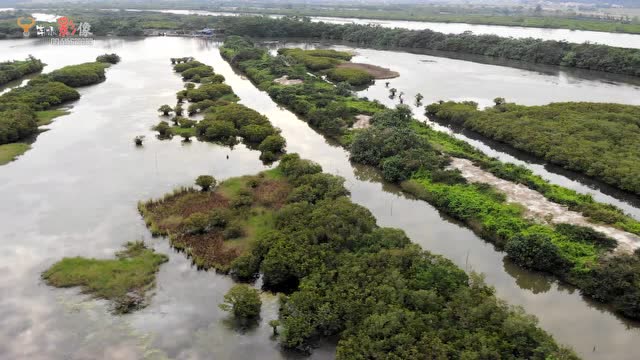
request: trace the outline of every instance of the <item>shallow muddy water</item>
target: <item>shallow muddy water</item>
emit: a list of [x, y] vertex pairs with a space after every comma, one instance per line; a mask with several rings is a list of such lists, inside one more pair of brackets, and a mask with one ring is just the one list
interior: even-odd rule
[[[620, 319], [607, 310], [582, 298], [578, 292], [538, 274], [522, 270], [505, 260], [503, 254], [457, 223], [446, 218], [428, 204], [403, 196], [395, 186], [383, 183], [371, 168], [350, 165], [346, 151], [331, 144], [236, 73], [221, 59], [216, 44], [201, 39], [151, 38], [135, 40], [97, 40], [93, 47], [45, 46], [31, 40], [0, 41], [1, 60], [34, 55], [48, 64], [44, 73], [63, 65], [88, 61], [105, 52], [117, 52], [124, 60], [107, 71], [107, 82], [81, 89], [82, 98], [73, 104], [70, 115], [58, 118], [33, 144], [33, 149], [14, 162], [0, 168], [0, 358], [49, 359], [120, 358], [233, 359], [254, 358], [267, 359], [296, 358], [296, 354], [282, 352], [271, 338], [267, 322], [277, 314], [275, 299], [266, 293], [260, 325], [243, 334], [229, 326], [217, 305], [232, 284], [231, 278], [211, 272], [197, 271], [183, 255], [170, 249], [165, 239], [152, 239], [136, 209], [136, 201], [159, 196], [178, 186], [190, 184], [197, 175], [208, 173], [219, 179], [265, 170], [256, 153], [239, 146], [233, 149], [195, 141], [185, 145], [178, 139], [163, 142], [156, 139], [148, 128], [159, 121], [156, 110], [163, 103], [173, 104], [183, 81], [171, 72], [169, 57], [192, 56], [214, 67], [215, 71], [225, 76], [244, 104], [268, 116], [288, 140], [288, 151], [319, 162], [327, 172], [344, 176], [354, 202], [367, 207], [376, 217], [380, 225], [403, 228], [412, 240], [432, 252], [446, 256], [464, 269], [482, 272], [501, 298], [540, 318], [540, 326], [588, 359], [633, 359], [640, 350], [640, 330], [637, 324]], [[43, 285], [38, 274], [63, 256], [111, 257], [125, 241], [143, 238], [159, 251], [168, 254], [171, 260], [161, 267], [155, 296], [147, 309], [125, 316], [110, 316], [103, 302], [88, 300], [75, 289], [56, 289]], [[464, 86], [465, 76], [457, 77], [453, 69], [474, 64], [449, 65], [450, 80], [434, 84], [431, 93], [421, 89], [428, 100], [447, 96], [448, 87], [454, 86], [460, 97], [480, 97], [479, 81]], [[496, 68], [492, 74], [496, 89], [514, 79], [510, 68]], [[391, 81], [405, 81], [402, 60], [406, 55], [397, 52], [398, 63], [388, 66], [393, 57], [375, 64], [401, 72], [401, 77]], [[312, 359], [333, 359], [334, 345], [324, 344], [314, 351]], [[134, 148], [133, 136], [147, 135], [143, 148]], [[534, 92], [544, 80], [517, 86]], [[380, 83], [368, 91], [371, 98], [379, 90]], [[430, 74], [419, 70], [419, 78]], [[543, 75], [530, 73], [535, 79]], [[597, 82], [590, 85], [595, 92]]]

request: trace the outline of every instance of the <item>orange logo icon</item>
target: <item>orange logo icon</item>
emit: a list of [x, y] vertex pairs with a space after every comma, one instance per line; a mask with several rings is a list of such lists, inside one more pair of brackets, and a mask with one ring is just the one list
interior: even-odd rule
[[35, 19], [33, 17], [29, 17], [30, 23], [23, 23], [24, 18], [20, 16], [17, 20], [17, 25], [23, 29], [23, 35], [26, 37], [30, 36], [29, 35], [29, 31], [36, 23]]

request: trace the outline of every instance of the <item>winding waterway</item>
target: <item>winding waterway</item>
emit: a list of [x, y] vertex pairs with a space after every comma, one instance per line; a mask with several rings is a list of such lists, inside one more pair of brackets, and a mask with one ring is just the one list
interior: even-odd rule
[[[279, 359], [297, 356], [282, 352], [272, 339], [267, 321], [275, 317], [277, 306], [273, 297], [266, 294], [260, 326], [242, 334], [225, 322], [226, 315], [216, 307], [233, 282], [227, 276], [197, 270], [183, 255], [172, 250], [163, 238], [152, 239], [136, 209], [136, 201], [159, 196], [180, 185], [189, 185], [197, 175], [208, 173], [219, 179], [254, 173], [265, 168], [258, 159], [259, 154], [241, 146], [231, 149], [207, 143], [156, 140], [149, 128], [159, 121], [156, 110], [160, 104], [175, 102], [175, 92], [183, 86], [180, 78], [171, 72], [169, 57], [192, 56], [213, 66], [235, 90], [242, 103], [268, 116], [287, 139], [289, 151], [319, 162], [327, 172], [343, 176], [355, 202], [369, 208], [381, 225], [403, 228], [412, 240], [430, 251], [446, 256], [464, 269], [482, 272], [501, 298], [539, 317], [541, 327], [553, 334], [559, 342], [571, 346], [587, 359], [633, 359], [640, 349], [640, 329], [637, 324], [620, 319], [605, 308], [582, 298], [577, 291], [535, 273], [525, 271], [505, 260], [503, 254], [454, 221], [449, 220], [425, 202], [405, 197], [395, 186], [381, 182], [375, 170], [350, 164], [346, 151], [331, 144], [236, 73], [220, 57], [216, 44], [203, 39], [167, 38], [97, 40], [90, 48], [43, 45], [34, 40], [0, 41], [0, 60], [23, 58], [30, 53], [48, 63], [45, 72], [64, 65], [89, 61], [104, 52], [117, 52], [124, 60], [107, 71], [107, 82], [81, 89], [82, 98], [74, 103], [71, 114], [57, 119], [24, 156], [0, 169], [0, 358], [48, 359], [121, 358], [174, 358], [178, 359], [241, 358]], [[526, 104], [590, 96], [595, 101], [637, 102], [639, 89], [633, 85], [575, 78], [565, 74], [566, 81], [559, 81], [555, 75], [424, 55], [361, 49], [356, 60], [386, 66], [402, 73], [392, 84], [411, 98], [418, 89], [430, 101], [446, 98], [489, 100], [499, 95]], [[125, 316], [110, 316], [104, 302], [86, 299], [75, 289], [53, 289], [40, 282], [39, 273], [63, 256], [111, 257], [123, 242], [143, 238], [171, 259], [160, 269], [156, 293], [147, 309]], [[314, 351], [312, 358], [333, 358], [333, 345], [324, 344]], [[385, 99], [387, 91], [380, 82], [365, 92], [368, 97]], [[134, 148], [132, 140], [135, 135], [147, 135], [143, 148]], [[419, 63], [430, 68], [413, 67]]]

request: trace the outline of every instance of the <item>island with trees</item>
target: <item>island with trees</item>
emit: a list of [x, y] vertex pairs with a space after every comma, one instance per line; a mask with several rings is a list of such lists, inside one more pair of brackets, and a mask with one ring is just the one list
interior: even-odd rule
[[[500, 357], [573, 359], [578, 358], [572, 351], [557, 345], [550, 336], [538, 327], [534, 318], [496, 298], [494, 289], [487, 286], [478, 274], [468, 275], [445, 258], [429, 253], [412, 244], [402, 230], [379, 227], [369, 210], [350, 201], [343, 178], [323, 173], [320, 166], [295, 154], [283, 155], [277, 167], [255, 175], [228, 179], [216, 186], [208, 180], [205, 187], [180, 189], [160, 199], [140, 203], [140, 210], [153, 234], [169, 236], [171, 243], [184, 249], [197, 264], [226, 272], [241, 281], [251, 281], [261, 275], [265, 290], [281, 292], [279, 319], [270, 321], [283, 347], [310, 352], [315, 341], [326, 336], [338, 339], [337, 357], [344, 360], [355, 356], [411, 358], [421, 354], [431, 354], [437, 358], [458, 358], [479, 353]], [[254, 318], [259, 315], [260, 302], [254, 289], [242, 285], [232, 289], [225, 297], [224, 309], [241, 318]]]
[[155, 286], [155, 278], [160, 266], [169, 260], [166, 255], [157, 253], [147, 247], [142, 241], [125, 243], [124, 250], [116, 253], [116, 259], [89, 259], [81, 257], [64, 258], [54, 264], [42, 274], [43, 280], [49, 285], [60, 288], [73, 287], [81, 287], [83, 293], [87, 293], [96, 298], [108, 300], [114, 313], [120, 314], [127, 313], [143, 308], [148, 304], [149, 300], [147, 292]]
[[[612, 206], [595, 202], [590, 196], [551, 184], [522, 167], [503, 163], [487, 156], [466, 143], [447, 134], [433, 130], [429, 126], [414, 119], [409, 108], [401, 105], [396, 109], [387, 109], [377, 102], [359, 98], [349, 91], [309, 75], [299, 84], [283, 85], [273, 81], [285, 75], [299, 73], [298, 65], [287, 66], [282, 60], [255, 46], [246, 38], [228, 37], [220, 51], [223, 57], [245, 74], [278, 103], [292, 110], [318, 131], [339, 141], [350, 151], [352, 161], [372, 166], [380, 170], [386, 180], [399, 183], [404, 190], [432, 204], [442, 211], [465, 223], [480, 236], [506, 251], [507, 255], [521, 266], [554, 274], [559, 278], [580, 288], [583, 294], [612, 305], [619, 313], [632, 318], [640, 318], [640, 252], [632, 254], [630, 250], [620, 250], [616, 241], [588, 226], [552, 222], [527, 216], [524, 208], [516, 203], [508, 203], [504, 194], [485, 183], [468, 182], [459, 171], [450, 167], [452, 160], [458, 158], [467, 159], [498, 177], [516, 183], [520, 183], [538, 192], [549, 200], [581, 212], [593, 224], [603, 223], [631, 234], [640, 234], [640, 223]], [[370, 116], [370, 125], [360, 129], [352, 128], [356, 117], [362, 114]], [[609, 271], [615, 267], [619, 272]], [[619, 277], [627, 280], [618, 282]]]
[[28, 75], [40, 72], [44, 67], [42, 61], [30, 55], [26, 60], [19, 61], [19, 60], [0, 62], [0, 86], [15, 80], [18, 80]]
[[288, 63], [298, 63], [302, 64], [310, 71], [315, 73], [320, 76], [325, 76], [330, 80], [336, 83], [345, 82], [352, 86], [363, 87], [372, 84], [374, 79], [389, 79], [399, 76], [399, 74], [388, 69], [369, 64], [363, 64], [350, 62], [354, 54], [347, 52], [328, 49], [322, 49], [306, 50], [295, 48], [281, 48], [277, 52], [283, 56]]
[[39, 75], [31, 80], [24, 86], [14, 88], [0, 96], [0, 165], [4, 165], [30, 149], [30, 145], [26, 142], [37, 134], [40, 126], [48, 124], [56, 117], [67, 114], [65, 110], [56, 107], [80, 98], [80, 94], [74, 88], [98, 83], [105, 80], [105, 69], [112, 63], [97, 61], [83, 64], [66, 66], [46, 74]]
[[[215, 73], [212, 67], [188, 57], [170, 59], [175, 72], [180, 74], [185, 83], [185, 88], [176, 94], [177, 104], [173, 107], [167, 104], [162, 105], [157, 109], [165, 118], [170, 118], [171, 124], [163, 119], [153, 129], [158, 132], [158, 137], [162, 139], [168, 139], [176, 135], [188, 142], [193, 137], [203, 141], [214, 142], [231, 146], [237, 143], [239, 137], [248, 148], [260, 150], [261, 154], [260, 158], [267, 163], [277, 160], [285, 151], [286, 141], [280, 134], [280, 130], [272, 126], [267, 117], [243, 105], [238, 103], [239, 98], [234, 94], [232, 88], [226, 84], [223, 76]], [[202, 120], [191, 119], [196, 115], [202, 115]]]
[[445, 123], [458, 125], [474, 131], [494, 140], [505, 143], [539, 158], [567, 169], [576, 171], [635, 194], [640, 194], [640, 106], [605, 103], [589, 103], [583, 102], [555, 103], [539, 106], [525, 106], [505, 102], [503, 98], [496, 98], [495, 106], [479, 111], [475, 102], [440, 102], [427, 106], [427, 114]]

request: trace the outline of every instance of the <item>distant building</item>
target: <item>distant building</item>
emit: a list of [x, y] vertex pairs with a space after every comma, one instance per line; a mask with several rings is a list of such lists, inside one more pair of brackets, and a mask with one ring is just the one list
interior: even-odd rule
[[205, 28], [197, 32], [198, 36], [199, 35], [211, 36], [214, 35], [215, 31], [214, 29]]
[[224, 34], [224, 29], [218, 29], [204, 28], [204, 29], [197, 31], [196, 34], [200, 36], [213, 36], [217, 34]]

